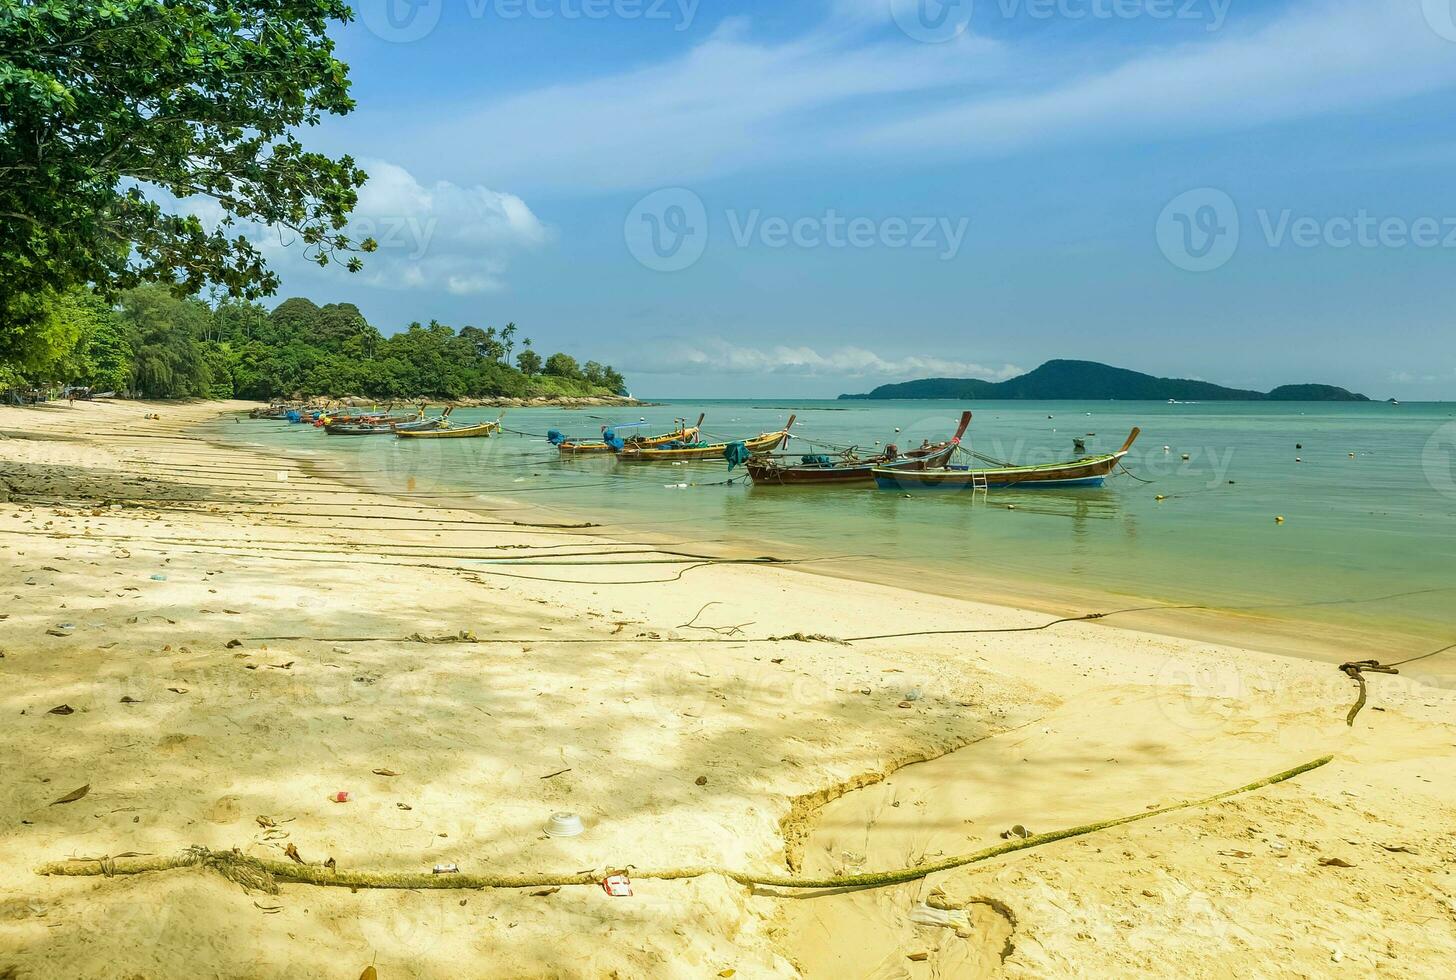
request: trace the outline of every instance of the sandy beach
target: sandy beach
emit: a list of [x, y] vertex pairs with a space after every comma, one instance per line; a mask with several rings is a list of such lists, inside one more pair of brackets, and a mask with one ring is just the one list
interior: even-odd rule
[[[794, 566], [541, 516], [520, 502], [460, 510], [432, 497], [365, 491], [348, 470], [210, 442], [195, 427], [245, 403], [97, 402], [0, 409], [0, 707], [7, 719], [0, 791], [0, 977], [360, 977], [528, 977], [1427, 976], [1456, 957], [1456, 691], [1423, 683], [1422, 664], [1369, 678], [1369, 703], [1347, 727], [1356, 685], [1331, 663], [1119, 628], [1115, 620], [1061, 622], [1039, 612], [818, 575]], [[910, 867], [999, 844], [1014, 825], [1034, 834], [1123, 817], [1232, 789], [1330, 754], [1333, 762], [1275, 785], [881, 888], [815, 891], [743, 884], [717, 873], [681, 880], [634, 879], [631, 897], [611, 897], [598, 884], [485, 889], [371, 889], [283, 883], [274, 895], [200, 867], [135, 875], [39, 876], [45, 862], [177, 855], [193, 845], [345, 871], [579, 875], [699, 866], [819, 878]], [[541, 832], [554, 811], [579, 813], [586, 832], [570, 839]]]

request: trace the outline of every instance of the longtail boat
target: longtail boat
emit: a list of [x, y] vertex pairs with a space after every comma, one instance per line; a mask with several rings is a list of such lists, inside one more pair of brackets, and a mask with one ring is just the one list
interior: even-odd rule
[[678, 445], [671, 443], [656, 447], [625, 447], [617, 453], [617, 460], [663, 462], [723, 459], [730, 445], [742, 444], [750, 455], [768, 452], [787, 443], [796, 416], [791, 414], [783, 429], [741, 440], [710, 443], [695, 442], [690, 444]]
[[421, 439], [454, 439], [487, 437], [500, 428], [501, 422], [497, 420], [453, 428], [440, 428], [432, 430], [412, 430], [398, 426], [394, 427], [396, 436], [400, 438]]
[[755, 485], [778, 485], [871, 484], [874, 480], [873, 471], [876, 467], [895, 470], [944, 468], [971, 422], [972, 412], [965, 411], [953, 436], [948, 441], [925, 445], [902, 453], [893, 445], [887, 447], [883, 453], [860, 459], [851, 450], [838, 457], [806, 455], [798, 457], [798, 463], [790, 462], [794, 458], [764, 455], [756, 456], [747, 461], [746, 468]]
[[369, 435], [390, 435], [401, 432], [427, 431], [442, 428], [445, 424], [453, 408], [448, 408], [439, 416], [428, 418], [416, 417], [411, 420], [397, 421], [393, 420], [380, 423], [331, 423], [324, 426], [325, 433], [332, 435], [364, 436]]
[[915, 490], [919, 489], [964, 490], [984, 489], [1098, 487], [1127, 454], [1141, 430], [1135, 426], [1122, 446], [1117, 452], [1084, 457], [1071, 461], [1021, 466], [1005, 465], [982, 468], [946, 468], [911, 471], [877, 466], [872, 471], [877, 487], [883, 490]]
[[[565, 455], [616, 452], [626, 447], [652, 448], [676, 442], [689, 443], [697, 440], [706, 413], [701, 413], [695, 426], [686, 426], [686, 419], [676, 419], [677, 429], [673, 432], [651, 436], [636, 435], [617, 440], [613, 427], [603, 427], [603, 438], [596, 440], [579, 440], [563, 437], [554, 429], [547, 437], [556, 444], [559, 452]], [[555, 441], [556, 437], [560, 437], [560, 441]]]

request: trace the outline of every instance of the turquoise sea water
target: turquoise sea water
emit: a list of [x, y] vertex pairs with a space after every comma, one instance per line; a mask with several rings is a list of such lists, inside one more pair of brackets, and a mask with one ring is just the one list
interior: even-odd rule
[[[680, 401], [628, 411], [523, 409], [506, 413], [508, 432], [497, 438], [457, 440], [328, 437], [312, 427], [251, 420], [218, 424], [221, 436], [347, 466], [377, 488], [415, 494], [464, 493], [621, 526], [625, 531], [792, 557], [835, 558], [812, 567], [828, 573], [1071, 613], [1153, 603], [1198, 603], [1235, 613], [1171, 613], [1125, 620], [1127, 625], [1335, 658], [1399, 659], [1456, 640], [1456, 408], [1456, 404], [1045, 402], [851, 402], [761, 399], [749, 401]], [[674, 418], [707, 412], [706, 437], [740, 437], [778, 428], [796, 412], [794, 452], [854, 444], [868, 450], [892, 440], [903, 448], [950, 435], [962, 407], [975, 411], [968, 444], [978, 453], [1019, 463], [1073, 458], [1073, 437], [1084, 438], [1089, 452], [1116, 450], [1135, 424], [1143, 429], [1122, 474], [1102, 488], [914, 495], [863, 488], [755, 488], [720, 461], [679, 465], [618, 463], [613, 457], [561, 459], [541, 436], [551, 427], [579, 437], [596, 437], [602, 424], [648, 420], [641, 432], [668, 431]], [[1456, 653], [1422, 663], [1424, 674], [1456, 678]], [[484, 409], [456, 411], [459, 423], [497, 416]]]

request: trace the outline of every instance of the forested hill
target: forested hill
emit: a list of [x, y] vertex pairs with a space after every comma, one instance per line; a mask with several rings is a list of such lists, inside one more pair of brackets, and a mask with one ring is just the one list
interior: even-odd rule
[[37, 329], [0, 337], [0, 392], [7, 388], [69, 384], [154, 398], [202, 397], [258, 399], [354, 395], [390, 399], [429, 398], [579, 396], [619, 394], [625, 381], [613, 368], [590, 361], [582, 364], [566, 353], [543, 354], [512, 322], [501, 328], [415, 323], [387, 338], [351, 304], [318, 305], [306, 298], [289, 298], [270, 311], [257, 303], [223, 300], [211, 304], [195, 298], [181, 299], [162, 287], [150, 286], [124, 292], [115, 307], [80, 289], [54, 297], [36, 319]]
[[967, 379], [933, 378], [879, 386], [866, 394], [841, 394], [839, 399], [904, 399], [1111, 400], [1155, 400], [1204, 401], [1226, 400], [1323, 401], [1368, 401], [1367, 396], [1324, 384], [1284, 385], [1267, 392], [1229, 388], [1203, 381], [1162, 378], [1090, 361], [1052, 360], [1024, 375], [1001, 382]]

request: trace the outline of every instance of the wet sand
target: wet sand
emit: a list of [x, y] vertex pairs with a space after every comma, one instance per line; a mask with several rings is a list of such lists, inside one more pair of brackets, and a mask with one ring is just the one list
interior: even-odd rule
[[[1446, 832], [1456, 814], [1456, 697], [1410, 675], [1372, 676], [1369, 706], [1346, 728], [1354, 685], [1331, 665], [1082, 621], [1033, 631], [837, 642], [827, 639], [940, 629], [1026, 630], [1049, 616], [762, 564], [704, 563], [671, 541], [620, 538], [527, 508], [452, 510], [440, 498], [360, 491], [347, 472], [210, 443], [193, 428], [238, 404], [95, 403], [0, 411], [0, 706], [10, 719], [0, 797], [0, 976], [355, 976], [372, 964], [381, 976], [758, 976], [1191, 975], [1431, 974], [1456, 951], [1456, 853]], [[357, 890], [284, 884], [279, 895], [248, 891], [203, 868], [118, 877], [37, 877], [32, 868], [51, 859], [215, 848], [379, 871], [573, 872], [707, 864], [770, 873], [832, 874], [900, 867], [993, 844], [1015, 822], [1036, 833], [1230, 789], [1329, 752], [1334, 763], [1266, 790], [872, 891], [807, 895], [709, 877], [636, 883], [629, 899], [590, 886], [484, 891]], [[964, 932], [912, 923], [914, 906], [926, 897], [968, 912]], [[587, 831], [569, 840], [540, 832], [554, 810], [579, 812]], [[694, 554], [737, 555], [709, 544]]]

